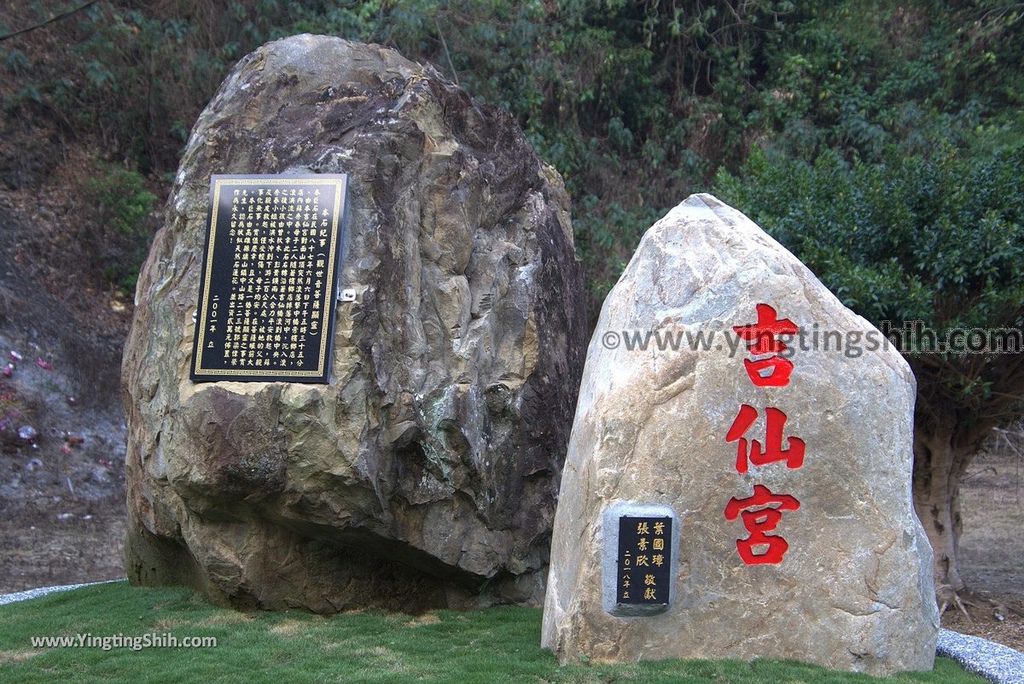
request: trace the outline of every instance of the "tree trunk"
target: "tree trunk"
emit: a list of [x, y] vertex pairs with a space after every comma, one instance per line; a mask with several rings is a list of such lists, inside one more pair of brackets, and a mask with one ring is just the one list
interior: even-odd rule
[[934, 554], [934, 574], [937, 593], [941, 596], [961, 593], [966, 587], [958, 565], [958, 550], [962, 524], [959, 493], [961, 479], [974, 451], [954, 447], [952, 429], [941, 428], [932, 433], [925, 433], [919, 429], [915, 431], [914, 447], [915, 457], [913, 480], [913, 493], [916, 510], [932, 546]]

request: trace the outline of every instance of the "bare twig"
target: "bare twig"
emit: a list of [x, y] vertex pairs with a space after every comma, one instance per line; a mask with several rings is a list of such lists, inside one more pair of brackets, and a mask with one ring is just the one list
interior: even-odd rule
[[995, 428], [994, 430], [1005, 444], [1012, 450], [1017, 457], [1015, 477], [1016, 481], [1016, 500], [1019, 502], [1021, 498], [1021, 475], [1020, 471], [1021, 463], [1024, 459], [1024, 455], [1014, 442], [1015, 439], [1020, 440], [1024, 435], [1024, 430], [1019, 427], [1011, 430], [1000, 428]]
[[960, 480], [961, 484], [970, 480], [979, 475], [989, 473], [993, 475], [998, 475], [998, 471], [993, 467], [985, 467], [968, 475], [963, 476]]
[[52, 23], [59, 21], [85, 9], [95, 4], [99, 0], [90, 0], [75, 8], [54, 16], [40, 23], [0, 36], [0, 42], [29, 32], [46, 26]]
[[454, 81], [457, 86], [460, 85], [459, 81], [449, 50], [448, 45], [436, 16], [434, 18], [434, 22], [452, 74]]

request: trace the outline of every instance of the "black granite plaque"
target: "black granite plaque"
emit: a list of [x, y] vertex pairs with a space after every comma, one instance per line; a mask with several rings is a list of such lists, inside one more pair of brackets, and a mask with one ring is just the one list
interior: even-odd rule
[[620, 516], [619, 521], [618, 538], [616, 603], [621, 604], [646, 605], [669, 605], [672, 537], [672, 517], [644, 517]]
[[196, 382], [225, 380], [328, 383], [347, 183], [346, 175], [313, 174], [309, 175], [214, 175], [211, 180], [209, 217], [194, 340], [191, 379]]

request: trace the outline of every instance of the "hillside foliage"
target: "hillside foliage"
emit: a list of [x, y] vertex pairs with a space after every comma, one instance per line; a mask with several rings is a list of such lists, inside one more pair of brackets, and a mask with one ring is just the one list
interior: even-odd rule
[[[62, 20], [0, 42], [0, 85], [9, 149], [0, 166], [8, 188], [42, 183], [48, 160], [77, 145], [101, 159], [81, 184], [80, 200], [104, 205], [85, 214], [84, 239], [114, 245], [97, 259], [99, 277], [130, 288], [151, 231], [155, 197], [165, 197], [190, 127], [234, 62], [267, 41], [303, 31], [393, 46], [410, 58], [427, 61], [479, 98], [514, 114], [542, 157], [562, 173], [573, 198], [577, 247], [586, 269], [592, 316], [649, 224], [692, 192], [712, 190], [748, 213], [807, 263], [844, 302], [873, 321], [919, 319], [936, 326], [1022, 326], [1024, 283], [1020, 277], [1024, 109], [1024, 3], [1001, 0], [838, 1], [776, 0], [312, 0], [299, 3], [282, 0], [100, 0]], [[1017, 357], [908, 355], [919, 379], [918, 437], [932, 444], [918, 456], [917, 486], [936, 488], [953, 503], [943, 511], [919, 498], [919, 512], [949, 531], [958, 528], [957, 479], [988, 428], [1019, 414], [1022, 373]], [[82, 0], [11, 3], [0, 13], [0, 35], [34, 25], [82, 4]], [[932, 476], [936, 435], [951, 421], [955, 428], [943, 438], [956, 466], [940, 478]], [[938, 568], [938, 576], [957, 590], [961, 582]], [[945, 566], [955, 566], [955, 534]]]

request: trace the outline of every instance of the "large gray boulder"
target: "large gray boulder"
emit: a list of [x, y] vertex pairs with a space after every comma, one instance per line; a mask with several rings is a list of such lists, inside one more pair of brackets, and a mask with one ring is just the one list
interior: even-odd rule
[[[127, 481], [130, 524], [126, 555], [128, 577], [136, 584], [186, 583], [234, 605], [333, 611], [360, 606], [385, 606], [409, 610], [500, 601], [540, 602], [543, 592], [554, 507], [581, 368], [586, 332], [580, 269], [575, 259], [567, 196], [558, 174], [540, 162], [510, 115], [475, 102], [431, 68], [408, 61], [390, 49], [303, 34], [266, 45], [241, 60], [199, 118], [183, 156], [168, 208], [168, 217], [141, 272], [123, 369], [128, 425]], [[349, 174], [350, 215], [341, 282], [358, 292], [358, 302], [338, 306], [331, 384], [191, 382], [188, 374], [211, 176], [217, 173], [277, 173], [293, 171]]]
[[[708, 195], [694, 195], [649, 229], [621, 278], [607, 298], [590, 345], [556, 515], [542, 640], [563, 662], [582, 658], [618, 661], [661, 658], [798, 659], [834, 668], [879, 674], [932, 668], [938, 626], [929, 545], [911, 504], [912, 430], [915, 383], [907, 363], [894, 349], [881, 346], [881, 333], [841, 304], [801, 262], [740, 213]], [[673, 514], [674, 543], [656, 531], [631, 543], [633, 600], [650, 580], [660, 605], [618, 605], [617, 587], [616, 511], [644, 511], [643, 506]], [[743, 361], [756, 360], [732, 329], [759, 321], [757, 304], [766, 304], [807, 334], [803, 344], [796, 338], [774, 367], [754, 368], [753, 373], [776, 381], [753, 381]], [[654, 582], [655, 557], [644, 547], [654, 543], [672, 546], [668, 587]], [[769, 407], [785, 413], [781, 441], [765, 435]], [[653, 336], [645, 352], [625, 340], [633, 332], [658, 331], [664, 350]], [[750, 517], [728, 505], [765, 492], [787, 498], [741, 504]], [[764, 450], [790, 449], [776, 460], [755, 453], [753, 440]], [[837, 352], [834, 336], [827, 350], [820, 336], [840, 332], [845, 347]], [[704, 333], [706, 350], [694, 335]], [[669, 338], [683, 343], [673, 351]]]

